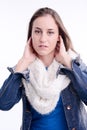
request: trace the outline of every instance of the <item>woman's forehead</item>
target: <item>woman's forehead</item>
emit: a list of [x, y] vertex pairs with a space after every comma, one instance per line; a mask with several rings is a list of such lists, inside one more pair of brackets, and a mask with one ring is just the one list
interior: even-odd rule
[[38, 27], [42, 27], [42, 28], [46, 27], [51, 29], [52, 28], [57, 28], [58, 30], [58, 27], [54, 19], [51, 15], [44, 15], [46, 16], [42, 16], [35, 19], [33, 23], [33, 27], [36, 27], [34, 28]]

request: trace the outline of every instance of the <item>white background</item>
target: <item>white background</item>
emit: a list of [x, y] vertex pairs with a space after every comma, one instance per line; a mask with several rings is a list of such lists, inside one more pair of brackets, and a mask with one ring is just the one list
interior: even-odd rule
[[[87, 0], [41, 0], [0, 0], [0, 76], [0, 87], [1, 87], [4, 81], [8, 76], [10, 74], [7, 69], [8, 66], [12, 67], [13, 66], [17, 63], [18, 59], [22, 56], [23, 50], [26, 42], [27, 36], [27, 32], [28, 24], [29, 20], [32, 15], [38, 8], [47, 6], [52, 8], [56, 10], [60, 15], [70, 35], [73, 42], [75, 48], [80, 54], [85, 63], [87, 63], [87, 50], [86, 46], [87, 42]], [[0, 130], [19, 130], [20, 128], [21, 123], [22, 119], [22, 103], [21, 101], [16, 105], [9, 111], [0, 111]]]

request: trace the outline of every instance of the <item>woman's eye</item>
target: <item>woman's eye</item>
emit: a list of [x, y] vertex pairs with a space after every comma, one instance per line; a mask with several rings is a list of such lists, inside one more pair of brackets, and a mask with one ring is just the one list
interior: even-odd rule
[[48, 32], [49, 35], [54, 34], [54, 33], [55, 32], [52, 31]]
[[41, 33], [41, 31], [39, 30], [35, 30], [36, 35], [37, 34]]

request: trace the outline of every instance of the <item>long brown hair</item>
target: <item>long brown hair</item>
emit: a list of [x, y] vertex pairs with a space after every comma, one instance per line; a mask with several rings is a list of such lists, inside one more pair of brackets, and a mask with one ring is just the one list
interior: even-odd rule
[[27, 40], [27, 42], [30, 37], [31, 37], [33, 24], [34, 20], [38, 18], [39, 17], [41, 17], [49, 14], [50, 15], [52, 16], [55, 21], [56, 25], [57, 24], [59, 32], [59, 36], [60, 34], [63, 39], [66, 50], [68, 50], [70, 47], [73, 51], [74, 49], [72, 43], [72, 42], [68, 33], [65, 27], [64, 26], [64, 25], [60, 17], [56, 11], [50, 8], [46, 7], [42, 8], [41, 8], [36, 11], [31, 18], [30, 22], [29, 23], [28, 31]]

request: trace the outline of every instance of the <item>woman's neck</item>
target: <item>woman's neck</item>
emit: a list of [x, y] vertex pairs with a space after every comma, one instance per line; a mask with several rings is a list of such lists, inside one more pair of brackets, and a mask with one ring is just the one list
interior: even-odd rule
[[46, 67], [47, 67], [52, 63], [54, 58], [54, 54], [50, 54], [50, 55], [43, 56], [39, 56], [39, 59], [43, 62]]

